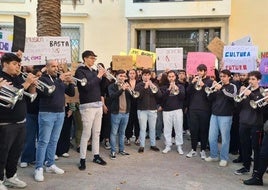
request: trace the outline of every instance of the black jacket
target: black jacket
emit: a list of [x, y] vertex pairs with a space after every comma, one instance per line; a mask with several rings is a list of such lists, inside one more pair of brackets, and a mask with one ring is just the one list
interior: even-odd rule
[[55, 87], [56, 87], [54, 92], [50, 94], [47, 91], [47, 89], [43, 92], [39, 90], [38, 91], [39, 96], [40, 94], [39, 107], [39, 112], [64, 112], [65, 108], [65, 98], [64, 94], [66, 93], [68, 95], [72, 97], [75, 95], [75, 91], [74, 86], [73, 84], [66, 85], [60, 78], [56, 77], [52, 77], [50, 78], [48, 74], [44, 74], [38, 79], [49, 85], [55, 85]]
[[101, 101], [101, 86], [100, 88], [101, 79], [97, 77], [97, 73], [94, 69], [90, 70], [87, 66], [81, 66], [77, 68], [75, 75], [76, 78], [80, 79], [85, 78], [87, 79], [87, 83], [85, 86], [81, 86], [81, 85], [78, 81], [77, 88], [78, 86], [80, 104], [90, 103], [94, 102]]
[[212, 103], [212, 114], [218, 116], [232, 116], [234, 111], [234, 98], [233, 98], [236, 94], [237, 93], [237, 89], [235, 85], [231, 83], [230, 83], [226, 85], [223, 85], [221, 89], [213, 93], [208, 96], [209, 99]]
[[[112, 114], [118, 114], [119, 112], [119, 98], [123, 92], [123, 89], [118, 90], [120, 89], [119, 88], [117, 84], [113, 83], [108, 86], [108, 90], [110, 99], [110, 109], [109, 109]], [[131, 96], [130, 94], [126, 89], [125, 93], [127, 106], [126, 104], [126, 113], [128, 113], [130, 112], [131, 102]]]

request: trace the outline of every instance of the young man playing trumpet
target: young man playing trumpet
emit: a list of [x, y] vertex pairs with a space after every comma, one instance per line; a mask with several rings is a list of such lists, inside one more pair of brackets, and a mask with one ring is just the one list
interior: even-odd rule
[[259, 71], [253, 71], [248, 74], [249, 78], [250, 89], [243, 86], [240, 90], [240, 93], [243, 93], [242, 97], [243, 99], [239, 105], [240, 114], [239, 115], [239, 134], [243, 160], [243, 167], [233, 172], [237, 175], [247, 174], [250, 170], [251, 160], [252, 148], [254, 152], [254, 158], [253, 173], [257, 172], [258, 167], [259, 153], [262, 139], [263, 117], [262, 109], [258, 107], [255, 109], [250, 105], [250, 101], [256, 101], [259, 99], [263, 98], [263, 97], [260, 91], [259, 83], [261, 79], [262, 75]]
[[111, 102], [110, 110], [111, 114], [111, 130], [110, 137], [111, 153], [110, 158], [112, 159], [116, 159], [116, 139], [118, 132], [119, 134], [119, 154], [123, 155], [129, 155], [129, 153], [125, 152], [124, 147], [124, 142], [125, 132], [129, 117], [129, 113], [131, 104], [131, 96], [128, 89], [131, 88], [129, 84], [125, 82], [126, 78], [126, 72], [123, 70], [118, 70], [116, 74], [116, 79], [117, 79], [116, 83], [109, 85], [108, 89]]
[[[36, 80], [33, 74], [29, 74], [25, 80], [25, 82], [18, 74], [18, 70], [20, 70], [20, 65], [21, 59], [13, 53], [5, 53], [1, 58], [1, 66], [2, 68], [0, 72], [0, 96], [1, 94], [0, 103], [1, 107], [0, 108], [0, 190], [7, 190], [6, 186], [10, 187], [19, 188], [24, 188], [28, 185], [25, 182], [20, 180], [17, 176], [17, 166], [18, 160], [23, 149], [26, 131], [25, 125], [26, 119], [26, 103], [24, 98], [22, 97], [15, 101], [15, 96], [19, 96], [14, 88], [21, 89], [28, 89], [30, 85], [35, 83]], [[3, 94], [5, 87], [11, 90], [9, 94]], [[4, 181], [4, 176], [6, 177]]]
[[168, 153], [171, 149], [172, 143], [171, 136], [172, 132], [172, 128], [174, 127], [175, 133], [175, 141], [177, 146], [177, 150], [179, 154], [183, 154], [182, 146], [183, 142], [183, 112], [182, 112], [184, 97], [185, 99], [185, 90], [183, 86], [179, 84], [176, 84], [176, 79], [177, 77], [175, 72], [173, 71], [168, 71], [167, 74], [167, 78], [169, 82], [169, 85], [164, 85], [166, 86], [161, 87], [162, 97], [161, 106], [163, 110], [164, 135], [165, 139], [165, 144], [166, 146], [162, 153]]

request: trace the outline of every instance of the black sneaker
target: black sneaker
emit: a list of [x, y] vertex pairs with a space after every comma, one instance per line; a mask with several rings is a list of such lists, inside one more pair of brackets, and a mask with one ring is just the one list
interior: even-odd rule
[[78, 170], [85, 170], [86, 168], [85, 159], [80, 159], [80, 164], [78, 168], [80, 169]]
[[161, 140], [161, 138], [160, 137], [156, 137], [156, 140]]
[[255, 185], [262, 186], [263, 184], [263, 180], [256, 177], [252, 177], [251, 179], [245, 180], [242, 182], [246, 185]]
[[240, 169], [235, 171], [234, 174], [238, 175], [242, 175], [247, 174], [249, 173], [249, 169], [248, 169], [244, 167]]
[[123, 156], [127, 155], [131, 155], [130, 154], [124, 151], [120, 151], [119, 154], [123, 155]]
[[156, 152], [159, 152], [161, 150], [159, 148], [155, 146], [151, 146], [150, 149]]
[[109, 141], [105, 141], [104, 146], [104, 147], [106, 150], [110, 150], [111, 148]]
[[116, 158], [116, 153], [115, 152], [111, 152], [110, 157], [110, 159], [115, 160]]
[[140, 147], [138, 150], [138, 153], [143, 153], [144, 151], [144, 147]]
[[98, 156], [94, 158], [93, 161], [95, 163], [102, 165], [106, 165], [107, 163], [99, 156]]

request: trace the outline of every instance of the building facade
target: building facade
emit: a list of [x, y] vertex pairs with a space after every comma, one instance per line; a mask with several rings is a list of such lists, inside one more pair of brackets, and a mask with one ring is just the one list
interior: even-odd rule
[[[268, 28], [261, 22], [266, 15], [265, 9], [268, 4], [265, 0], [258, 0], [257, 3], [250, 0], [125, 0], [106, 0], [101, 3], [97, 0], [80, 0], [75, 8], [72, 5], [71, 0], [62, 0], [62, 36], [70, 36], [72, 45], [72, 49], [73, 61], [81, 61], [81, 52], [86, 49], [92, 49], [98, 56], [98, 62], [102, 62], [106, 65], [109, 65], [112, 55], [117, 55], [122, 51], [128, 53], [130, 48], [137, 48], [152, 51], [159, 47], [184, 47], [184, 58], [189, 51], [207, 51], [206, 47], [210, 40], [216, 36], [220, 37], [222, 41], [228, 44], [233, 41], [248, 35], [252, 37], [254, 44], [258, 45], [260, 50], [267, 50], [265, 41]], [[31, 37], [36, 36], [36, 12], [37, 2], [29, 0], [0, 0], [0, 27], [4, 30], [13, 30], [13, 15], [17, 15], [26, 18], [26, 36]]]

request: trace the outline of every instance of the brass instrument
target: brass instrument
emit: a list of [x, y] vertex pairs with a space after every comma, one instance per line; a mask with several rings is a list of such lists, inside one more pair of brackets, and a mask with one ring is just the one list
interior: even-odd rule
[[[72, 77], [72, 78], [74, 82], [75, 85], [77, 85], [77, 82], [80, 82], [81, 86], [85, 86], [87, 83], [87, 79], [85, 78], [79, 79], [73, 76]], [[57, 71], [56, 73], [60, 75], [61, 74], [63, 73]]]
[[171, 84], [170, 82], [171, 87], [170, 91], [170, 95], [174, 95], [175, 96], [179, 94], [179, 87], [174, 83], [176, 82], [172, 82]]
[[7, 103], [8, 104], [0, 103], [0, 106], [13, 109], [13, 108], [15, 105], [18, 99], [18, 96], [14, 96], [10, 97], [2, 95], [0, 95], [0, 100], [1, 100]]
[[[43, 92], [44, 92], [45, 89], [47, 89], [49, 94], [53, 93], [56, 87], [54, 86], [56, 85], [51, 85], [51, 86], [45, 83], [40, 80], [37, 80], [37, 83], [36, 88]], [[25, 81], [28, 76], [28, 73], [19, 71], [22, 75], [22, 76]]]
[[154, 92], [154, 94], [158, 92], [158, 87], [152, 83], [152, 82], [150, 79], [149, 86], [151, 90], [153, 94]]
[[234, 98], [235, 103], [236, 102], [240, 102], [247, 97], [244, 93], [247, 92], [245, 91], [251, 88], [251, 84], [249, 84], [243, 91], [238, 94], [240, 95], [236, 95]]
[[96, 65], [95, 65], [98, 70], [104, 70], [106, 75], [106, 78], [111, 81], [112, 80], [113, 80], [117, 81], [116, 77], [104, 68], [99, 64], [98, 64]]
[[[133, 98], [138, 98], [140, 95], [141, 94], [137, 91], [136, 91], [130, 87], [130, 84], [129, 87], [127, 89], [130, 94]], [[125, 84], [129, 84], [128, 83], [124, 82], [119, 83], [121, 82], [116, 82], [116, 84], [120, 87], [121, 87]]]
[[16, 90], [12, 88], [10, 87], [12, 86], [7, 85], [6, 86], [2, 86], [0, 90], [0, 100], [1, 100], [7, 103], [8, 104], [0, 103], [0, 106], [4, 106], [3, 107], [14, 109], [13, 108], [18, 100], [22, 98], [23, 94], [22, 95], [23, 89], [17, 89], [16, 87]]
[[258, 107], [262, 107], [268, 104], [267, 103], [265, 100], [268, 98], [268, 96], [266, 96], [258, 100], [254, 101], [255, 100], [250, 100], [250, 106], [254, 109], [256, 109]]
[[195, 89], [198, 91], [202, 89], [202, 86], [200, 84], [202, 80], [202, 77], [198, 76], [198, 79], [196, 83], [195, 84]]
[[216, 83], [210, 87], [205, 87], [205, 91], [207, 94], [208, 97], [211, 93], [213, 93], [217, 91], [215, 87], [223, 82], [221, 81], [220, 81]]

